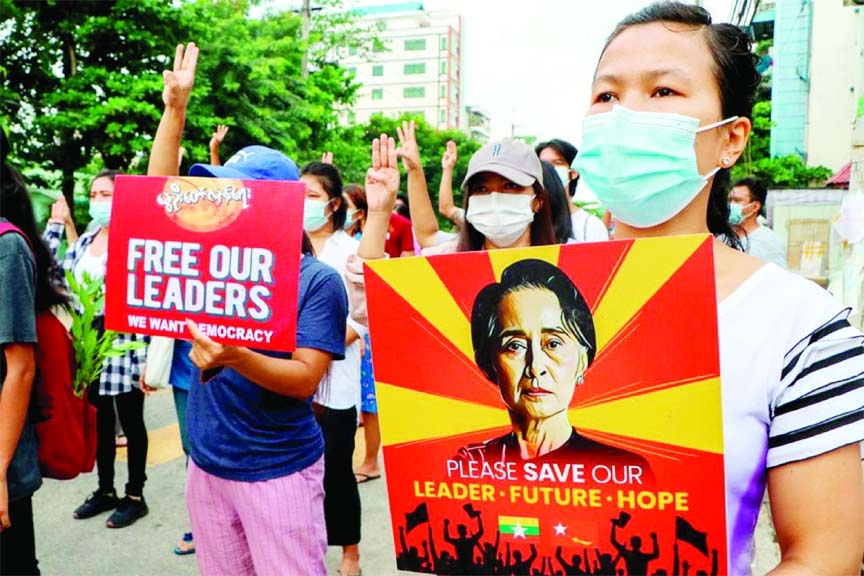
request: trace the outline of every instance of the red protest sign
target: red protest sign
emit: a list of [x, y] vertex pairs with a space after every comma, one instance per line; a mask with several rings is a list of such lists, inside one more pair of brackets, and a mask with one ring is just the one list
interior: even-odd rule
[[299, 262], [301, 250], [302, 214], [305, 186], [298, 182], [261, 181], [181, 177], [117, 176], [110, 223], [106, 286], [106, 329], [187, 339], [185, 318], [197, 322], [204, 333], [220, 343], [291, 352], [295, 348]]
[[704, 235], [478, 252], [367, 262], [365, 274], [377, 396], [397, 567], [405, 571], [440, 574], [620, 574], [671, 574], [728, 572], [717, 308], [713, 269], [713, 238]]

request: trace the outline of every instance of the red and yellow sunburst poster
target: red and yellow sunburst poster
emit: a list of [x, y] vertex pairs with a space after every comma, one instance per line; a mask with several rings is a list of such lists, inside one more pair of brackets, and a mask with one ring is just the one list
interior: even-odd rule
[[439, 574], [717, 574], [726, 571], [725, 498], [716, 303], [711, 237], [684, 236], [398, 259], [368, 263], [366, 272], [369, 318], [384, 456], [398, 569]]

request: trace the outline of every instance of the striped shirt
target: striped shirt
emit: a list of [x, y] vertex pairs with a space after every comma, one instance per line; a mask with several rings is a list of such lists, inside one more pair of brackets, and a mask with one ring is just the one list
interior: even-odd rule
[[[141, 348], [116, 357], [107, 358], [100, 379], [99, 394], [112, 396], [129, 392], [138, 387], [141, 371], [146, 359], [146, 348]], [[98, 228], [82, 235], [73, 245], [69, 246], [61, 264], [62, 269], [54, 271], [56, 280], [68, 289], [64, 275], [65, 271], [73, 271], [86, 252], [100, 230]], [[43, 237], [52, 253], [56, 258], [64, 230], [63, 225], [58, 223], [48, 223]], [[119, 334], [116, 340], [119, 344], [136, 341], [149, 342], [149, 337], [135, 334]]]
[[827, 292], [801, 276], [785, 271], [773, 264], [766, 264], [719, 304], [719, 318], [727, 499], [727, 526], [729, 537], [731, 574], [749, 575], [753, 535], [770, 468], [814, 457], [864, 440], [864, 336], [847, 322], [849, 313]]

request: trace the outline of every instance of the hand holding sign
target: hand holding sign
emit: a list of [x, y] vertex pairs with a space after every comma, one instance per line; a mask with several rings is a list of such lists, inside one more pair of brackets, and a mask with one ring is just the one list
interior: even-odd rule
[[190, 42], [185, 49], [181, 43], [176, 48], [173, 71], [163, 71], [164, 86], [163, 93], [163, 101], [166, 107], [177, 108], [185, 108], [193, 87], [199, 50], [195, 44]]
[[[193, 346], [189, 356], [195, 365], [204, 372], [209, 371], [214, 373], [210, 377], [229, 364], [238, 347], [225, 346], [214, 341], [206, 335], [200, 330], [195, 322], [187, 319], [186, 324], [189, 333], [193, 338]], [[205, 381], [210, 378], [201, 378]]]
[[397, 152], [394, 138], [382, 134], [380, 138], [373, 139], [372, 148], [372, 166], [368, 169], [366, 177], [366, 191], [368, 208], [370, 212], [391, 212], [395, 205], [396, 196], [399, 190], [400, 176], [398, 167]]

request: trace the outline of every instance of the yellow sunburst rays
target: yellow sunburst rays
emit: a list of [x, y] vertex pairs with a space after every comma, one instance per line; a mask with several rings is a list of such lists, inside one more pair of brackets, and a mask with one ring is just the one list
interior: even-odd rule
[[595, 430], [633, 438], [678, 446], [718, 454], [723, 452], [721, 399], [720, 380], [716, 377], [688, 384], [615, 400], [588, 407], [577, 407], [569, 410], [570, 420], [578, 429]]
[[669, 279], [694, 253], [702, 244], [711, 240], [709, 235], [694, 235], [671, 238], [645, 238], [634, 242], [618, 272], [598, 306], [594, 315], [598, 351], [603, 349]]
[[518, 261], [526, 259], [536, 259], [545, 261], [557, 266], [559, 265], [560, 244], [540, 247], [511, 249], [505, 250], [493, 250], [488, 252], [489, 259], [493, 269], [496, 280], [500, 280], [504, 270], [510, 265]]

